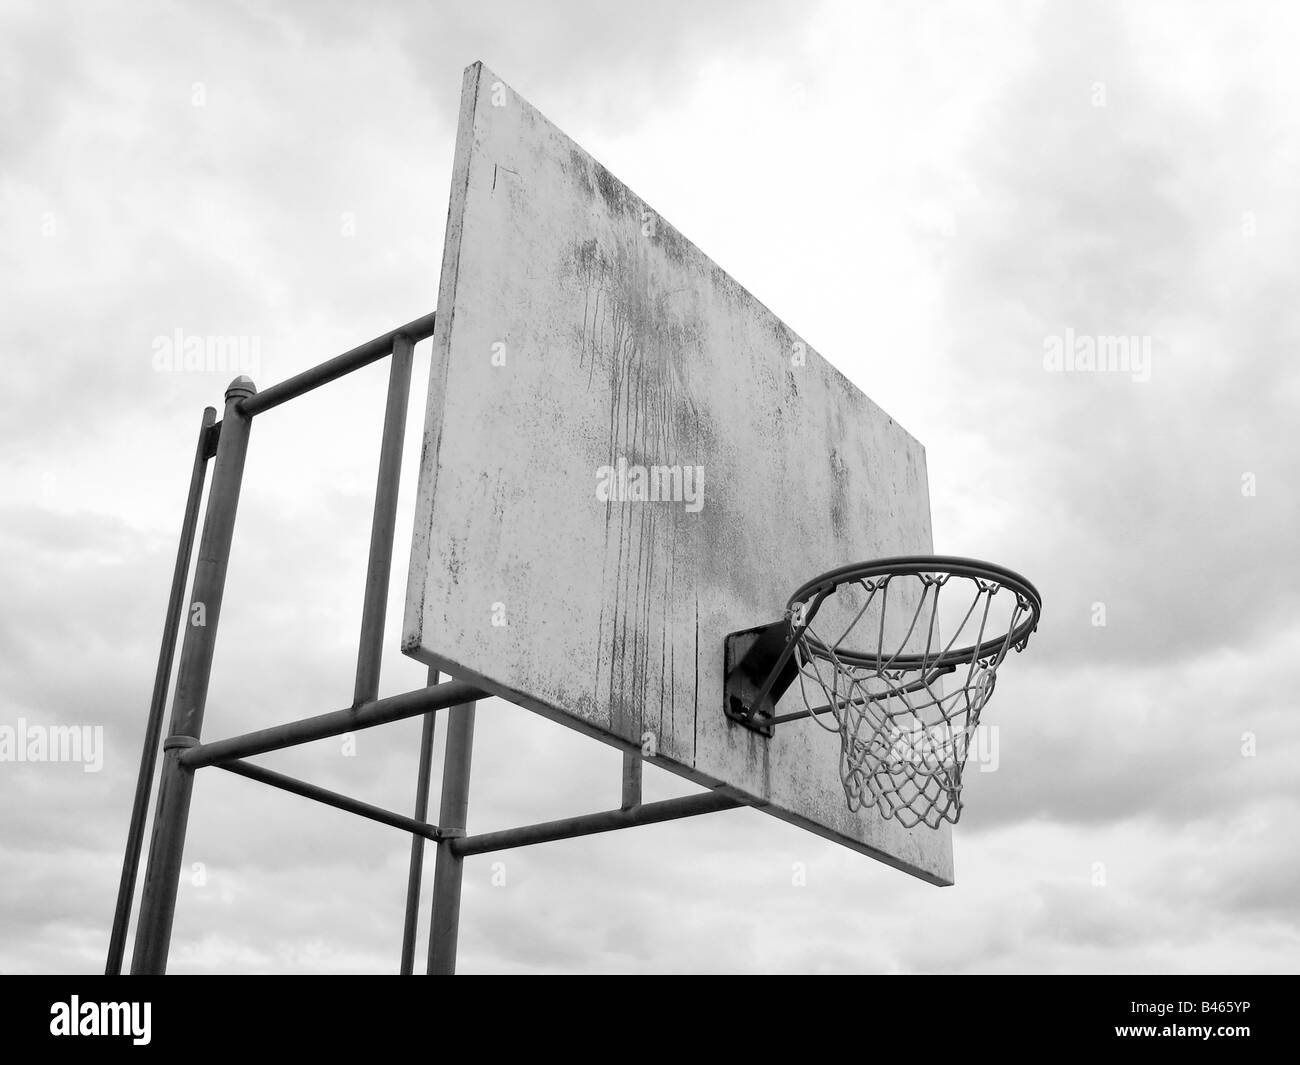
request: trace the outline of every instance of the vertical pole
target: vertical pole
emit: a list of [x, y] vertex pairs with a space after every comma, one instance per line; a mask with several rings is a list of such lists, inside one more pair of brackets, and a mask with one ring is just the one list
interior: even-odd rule
[[412, 364], [412, 342], [407, 336], [394, 337], [371, 534], [369, 559], [364, 597], [353, 706], [359, 706], [376, 699], [378, 693], [400, 474]]
[[105, 975], [119, 975], [121, 971], [154, 774], [184, 597], [206, 471], [209, 433], [216, 419], [216, 410], [208, 406], [203, 412], [165, 618], [164, 629], [156, 670], [128, 833], [105, 971]]
[[212, 477], [212, 481], [196, 567], [191, 602], [203, 608], [203, 625], [194, 625], [194, 614], [186, 628], [177, 681], [169, 738], [163, 744], [164, 761], [132, 963], [132, 974], [161, 974], [165, 972], [193, 784], [193, 773], [178, 761], [182, 748], [196, 744], [200, 738], [216, 636], [251, 421], [239, 410], [239, 403], [257, 392], [252, 380], [242, 375], [229, 385]]
[[639, 753], [624, 751], [622, 758], [622, 790], [621, 809], [629, 810], [640, 806], [642, 801], [642, 760]]
[[[451, 975], [455, 972], [462, 879], [463, 859], [453, 853], [448, 838], [437, 844], [427, 971], [431, 975]], [[451, 708], [448, 721], [448, 733], [443, 775], [439, 827], [466, 829], [471, 757], [476, 704], [471, 702]]]
[[[425, 837], [412, 834], [400, 971], [401, 975], [413, 975], [424, 853]], [[416, 820], [427, 821], [428, 802], [436, 718], [436, 712], [424, 714], [417, 774], [417, 787], [414, 816]], [[431, 686], [439, 682], [439, 671], [430, 667], [426, 683]]]
[[[356, 672], [353, 707], [360, 707], [378, 697], [402, 456], [412, 368], [413, 342], [401, 333], [393, 338], [387, 399], [382, 434]], [[423, 858], [424, 837], [412, 836], [401, 964], [401, 971], [405, 976], [413, 971], [414, 941], [418, 924], [418, 899]], [[415, 818], [424, 821], [427, 816], [428, 785], [435, 715], [425, 714], [420, 749]], [[437, 671], [429, 671], [429, 685], [437, 682]]]

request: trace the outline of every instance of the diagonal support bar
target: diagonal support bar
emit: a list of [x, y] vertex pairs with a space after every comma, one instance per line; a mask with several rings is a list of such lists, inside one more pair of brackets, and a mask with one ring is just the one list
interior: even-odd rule
[[423, 838], [436, 841], [452, 837], [437, 826], [378, 807], [328, 789], [243, 761], [219, 763], [219, 768], [234, 774], [389, 826], [397, 828]]

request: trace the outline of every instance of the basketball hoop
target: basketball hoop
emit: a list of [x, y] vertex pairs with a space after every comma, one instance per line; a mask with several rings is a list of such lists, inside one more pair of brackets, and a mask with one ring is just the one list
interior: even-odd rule
[[[728, 637], [727, 715], [770, 737], [776, 725], [808, 717], [840, 737], [840, 775], [849, 809], [871, 807], [908, 827], [959, 821], [963, 770], [983, 710], [995, 689], [997, 672], [1010, 649], [1023, 650], [1041, 615], [1041, 595], [1024, 577], [993, 563], [945, 556], [904, 556], [845, 566], [810, 580], [790, 597], [784, 621]], [[805, 710], [777, 716], [774, 702], [797, 679]], [[940, 640], [940, 607], [950, 637]], [[944, 693], [944, 677], [953, 677], [952, 690]]]

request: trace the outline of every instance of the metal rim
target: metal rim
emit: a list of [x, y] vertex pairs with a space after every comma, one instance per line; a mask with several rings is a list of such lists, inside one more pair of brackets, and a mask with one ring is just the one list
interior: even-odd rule
[[[805, 632], [824, 599], [842, 584], [872, 577], [900, 575], [919, 576], [938, 573], [992, 582], [1015, 592], [1029, 604], [1030, 616], [1009, 633], [934, 656], [913, 653], [888, 656], [889, 665], [902, 671], [948, 669], [997, 652], [1002, 647], [1022, 645], [1036, 629], [1041, 613], [1042, 597], [1032, 583], [1018, 573], [995, 563], [955, 556], [913, 555], [892, 557], [842, 566], [813, 578], [796, 590], [787, 602], [787, 613], [797, 605], [814, 600], [805, 624]], [[835, 650], [814, 636], [804, 636], [803, 640], [818, 657], [836, 659], [851, 666], [877, 669], [883, 656], [847, 649]]]

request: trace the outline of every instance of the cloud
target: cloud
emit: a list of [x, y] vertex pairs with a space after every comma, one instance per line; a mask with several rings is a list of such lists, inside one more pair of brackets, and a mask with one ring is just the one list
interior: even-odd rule
[[[1300, 595], [1295, 573], [1275, 561], [1285, 555], [1297, 515], [1295, 495], [1283, 487], [1300, 477], [1295, 451], [1284, 443], [1300, 373], [1279, 351], [1279, 339], [1295, 335], [1296, 311], [1275, 283], [1288, 269], [1271, 244], [1293, 245], [1300, 225], [1290, 194], [1241, 170], [1282, 127], [1280, 103], [1262, 86], [1239, 74], [1230, 110], [1209, 108], [1211, 90], [1179, 80], [1182, 72], [1145, 61], [1143, 30], [1107, 4], [1080, 21], [1062, 5], [1048, 5], [1037, 28], [1035, 61], [1008, 90], [969, 162], [968, 182], [980, 192], [961, 208], [946, 256], [950, 327], [946, 415], [962, 438], [979, 437], [975, 460], [956, 463], [931, 449], [931, 459], [964, 472], [934, 484], [940, 511], [977, 514], [990, 499], [1000, 520], [986, 535], [999, 537], [1027, 571], [1042, 572], [1047, 611], [1037, 648], [1068, 662], [1088, 653], [1092, 605], [1105, 603], [1113, 633], [1108, 659], [1170, 662], [1244, 640], [1260, 641], [1290, 615]], [[1045, 342], [1074, 335], [1149, 337], [1151, 380], [1138, 384], [1131, 374], [1048, 373], [1044, 368]], [[1271, 218], [1264, 245], [1242, 228], [1246, 204]], [[1268, 153], [1293, 154], [1298, 145], [1284, 136]], [[1247, 474], [1258, 481], [1256, 494], [1246, 494]]]
[[[230, 371], [158, 373], [153, 341], [174, 334], [258, 339], [264, 387], [433, 308], [462, 67], [480, 58], [613, 167], [926, 442], [938, 549], [992, 558], [1024, 571], [1045, 593], [1045, 617], [1026, 654], [1009, 660], [985, 722], [1001, 730], [998, 772], [969, 771], [954, 888], [936, 890], [754, 811], [740, 811], [468, 860], [460, 957], [462, 971], [1083, 972], [1295, 971], [1299, 936], [1294, 900], [1297, 733], [1285, 667], [1296, 658], [1295, 455], [1288, 432], [1300, 390], [1296, 369], [1293, 16], [1280, 8], [1242, 20], [1230, 5], [1172, 6], [1009, 4], [997, 8], [661, 2], [646, 10], [594, 3], [430, 7], [312, 3], [95, 11], [34, 4], [0, 13], [0, 353], [7, 371], [0, 428], [0, 719], [103, 725], [105, 772], [60, 765], [0, 766], [0, 969], [16, 972], [97, 971], [102, 965], [185, 490], [202, 407], [220, 404]], [[204, 732], [213, 739], [349, 704], [386, 375], [382, 364], [260, 418], [254, 427]], [[207, 769], [196, 791], [172, 956], [172, 972], [391, 972], [397, 963], [409, 842], [405, 834]], [[493, 699], [478, 711], [470, 817], [475, 832], [612, 807], [618, 800], [618, 752]], [[359, 734], [355, 758], [335, 739], [258, 761], [397, 811], [412, 808], [419, 721]], [[1044, 340], [1064, 332], [1151, 336], [1152, 378], [1044, 373]], [[425, 669], [395, 653], [422, 426], [416, 399], [408, 427], [382, 692], [418, 687]], [[691, 791], [682, 780], [647, 771], [647, 799]], [[412, 392], [427, 388], [423, 347]], [[429, 849], [419, 954], [427, 933]]]

